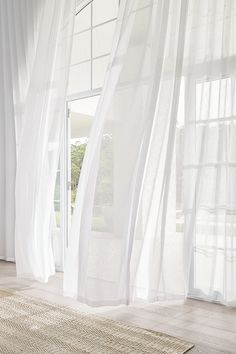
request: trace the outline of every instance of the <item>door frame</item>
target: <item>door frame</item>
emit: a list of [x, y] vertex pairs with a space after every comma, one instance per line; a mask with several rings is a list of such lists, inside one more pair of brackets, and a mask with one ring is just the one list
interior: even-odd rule
[[62, 272], [64, 271], [65, 256], [66, 250], [69, 246], [70, 218], [71, 214], [70, 207], [70, 194], [71, 172], [70, 143], [71, 126], [70, 107], [70, 103], [77, 100], [89, 98], [101, 95], [102, 87], [97, 89], [91, 90], [68, 96], [66, 100], [65, 113], [65, 117], [63, 126], [62, 143], [61, 151], [60, 156], [60, 221], [61, 219], [60, 228], [60, 242], [61, 264], [55, 268], [56, 270]]

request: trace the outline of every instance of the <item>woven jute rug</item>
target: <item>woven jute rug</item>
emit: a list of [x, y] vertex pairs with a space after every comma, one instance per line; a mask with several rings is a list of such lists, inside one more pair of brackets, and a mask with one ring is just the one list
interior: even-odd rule
[[121, 353], [130, 354], [139, 353], [154, 354], [185, 353], [194, 346], [183, 340], [161, 333], [130, 326], [123, 323], [101, 317], [85, 314], [64, 306], [53, 304], [31, 297], [14, 293], [9, 290], [4, 290], [0, 289], [0, 354], [14, 354], [18, 353], [29, 354], [45, 353], [50, 354], [79, 353], [93, 353], [97, 354], [112, 353]]

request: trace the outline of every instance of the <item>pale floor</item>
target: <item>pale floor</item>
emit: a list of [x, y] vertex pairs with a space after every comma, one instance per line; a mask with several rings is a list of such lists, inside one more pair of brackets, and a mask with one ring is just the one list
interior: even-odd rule
[[168, 302], [134, 306], [122, 306], [114, 308], [109, 307], [97, 309], [90, 308], [71, 299], [62, 297], [62, 273], [58, 273], [50, 279], [48, 284], [16, 280], [15, 265], [12, 263], [0, 261], [0, 287], [13, 289], [25, 294], [27, 294], [61, 304], [68, 305], [74, 308], [78, 308], [86, 311], [99, 313], [106, 317], [125, 322], [145, 328], [160, 331], [192, 342], [196, 345], [189, 353], [219, 354], [236, 353], [236, 309], [229, 308], [219, 305], [190, 299], [184, 302]]

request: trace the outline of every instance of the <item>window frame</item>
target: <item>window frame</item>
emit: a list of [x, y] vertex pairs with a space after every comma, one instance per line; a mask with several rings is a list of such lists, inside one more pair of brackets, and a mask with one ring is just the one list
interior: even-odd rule
[[[117, 17], [102, 22], [96, 25], [93, 25], [93, 0], [85, 2], [87, 3], [83, 6], [76, 12], [75, 16], [82, 12], [87, 6], [91, 5], [91, 26], [87, 29], [73, 33], [73, 37], [82, 33], [89, 31], [91, 32], [91, 57], [86, 60], [80, 61], [69, 66], [72, 67], [84, 63], [90, 63], [91, 76], [90, 81], [90, 89], [73, 93], [67, 95], [65, 106], [65, 117], [63, 127], [62, 145], [60, 155], [60, 227], [59, 231], [60, 235], [60, 244], [61, 264], [56, 266], [56, 271], [63, 272], [64, 270], [64, 262], [66, 249], [68, 248], [69, 242], [70, 213], [70, 206], [69, 199], [71, 174], [70, 163], [70, 151], [69, 147], [70, 135], [70, 113], [69, 104], [73, 101], [89, 98], [101, 95], [103, 86], [93, 89], [93, 62], [98, 59], [108, 57], [110, 56], [110, 52], [99, 56], [93, 57], [93, 30], [106, 24], [117, 21]], [[118, 0], [118, 8], [120, 5], [120, 0]]]
[[[73, 38], [82, 34], [88, 32], [90, 32], [91, 37], [90, 46], [90, 58], [88, 59], [82, 60], [77, 62], [70, 65], [70, 69], [72, 67], [80, 66], [78, 65], [89, 63], [90, 65], [90, 89], [73, 93], [67, 95], [67, 101], [71, 101], [77, 99], [89, 97], [91, 92], [95, 94], [96, 96], [97, 91], [101, 91], [102, 87], [102, 86], [95, 88], [93, 88], [93, 76], [94, 78], [93, 71], [94, 73], [93, 65], [94, 61], [95, 61], [102, 58], [109, 58], [109, 57], [111, 53], [107, 52], [104, 54], [96, 56], [93, 56], [93, 45], [94, 29], [101, 27], [109, 23], [113, 23], [116, 22], [118, 17], [112, 17], [111, 19], [107, 20], [95, 25], [93, 25], [93, 1], [95, 0], [91, 0], [84, 6], [78, 11], [76, 12], [75, 16], [79, 15], [83, 10], [87, 8], [87, 6], [91, 6], [91, 26], [86, 29], [73, 33]], [[118, 5], [118, 9], [119, 8], [121, 0], [117, 0]]]

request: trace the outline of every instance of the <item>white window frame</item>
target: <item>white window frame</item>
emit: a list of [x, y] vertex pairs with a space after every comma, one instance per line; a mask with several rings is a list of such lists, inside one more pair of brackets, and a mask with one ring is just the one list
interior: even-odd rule
[[[93, 33], [94, 29], [101, 27], [106, 24], [114, 22], [117, 20], [117, 16], [110, 19], [102, 22], [96, 25], [93, 25], [93, 1], [95, 0], [91, 0], [86, 2], [86, 5], [83, 6], [77, 11], [75, 16], [76, 16], [82, 12], [87, 6], [91, 5], [91, 26], [86, 29], [77, 32], [73, 34], [73, 37], [90, 31], [91, 33], [91, 37], [90, 50], [91, 54], [89, 59], [84, 60], [74, 63], [69, 67], [73, 67], [81, 64], [90, 63], [91, 78], [90, 79], [90, 89], [86, 91], [82, 91], [78, 93], [68, 95], [67, 97], [67, 101], [72, 101], [78, 99], [82, 98], [91, 97], [90, 93], [94, 93], [96, 96], [96, 92], [100, 90], [101, 92], [102, 87], [99, 87], [95, 89], [93, 89], [93, 62], [98, 59], [103, 58], [109, 57], [110, 53], [110, 52], [97, 56], [93, 56]], [[118, 6], [120, 6], [120, 4], [121, 0], [118, 0]], [[82, 97], [78, 98], [78, 96]]]
[[[70, 152], [69, 148], [70, 128], [70, 113], [69, 106], [72, 101], [89, 98], [93, 97], [100, 96], [102, 92], [102, 87], [94, 89], [92, 88], [93, 80], [93, 61], [100, 58], [107, 57], [111, 54], [109, 53], [95, 57], [93, 57], [93, 34], [92, 36], [93, 29], [99, 27], [103, 25], [117, 20], [117, 17], [111, 19], [100, 23], [94, 26], [93, 25], [93, 0], [89, 1], [86, 1], [86, 5], [81, 5], [80, 9], [77, 11], [76, 15], [85, 9], [89, 5], [91, 5], [91, 26], [87, 29], [78, 32], [73, 35], [78, 35], [87, 31], [91, 31], [91, 55], [90, 59], [89, 59], [75, 63], [70, 66], [73, 66], [84, 63], [89, 62], [91, 63], [91, 73], [90, 90], [80, 92], [67, 95], [66, 101], [65, 112], [65, 117], [63, 129], [62, 146], [60, 157], [60, 232], [62, 252], [62, 264], [55, 270], [63, 272], [64, 270], [64, 266], [65, 252], [68, 247], [69, 241], [69, 231], [70, 205], [69, 201], [70, 181], [71, 177], [70, 164]], [[120, 6], [120, 0], [119, 1]]]

